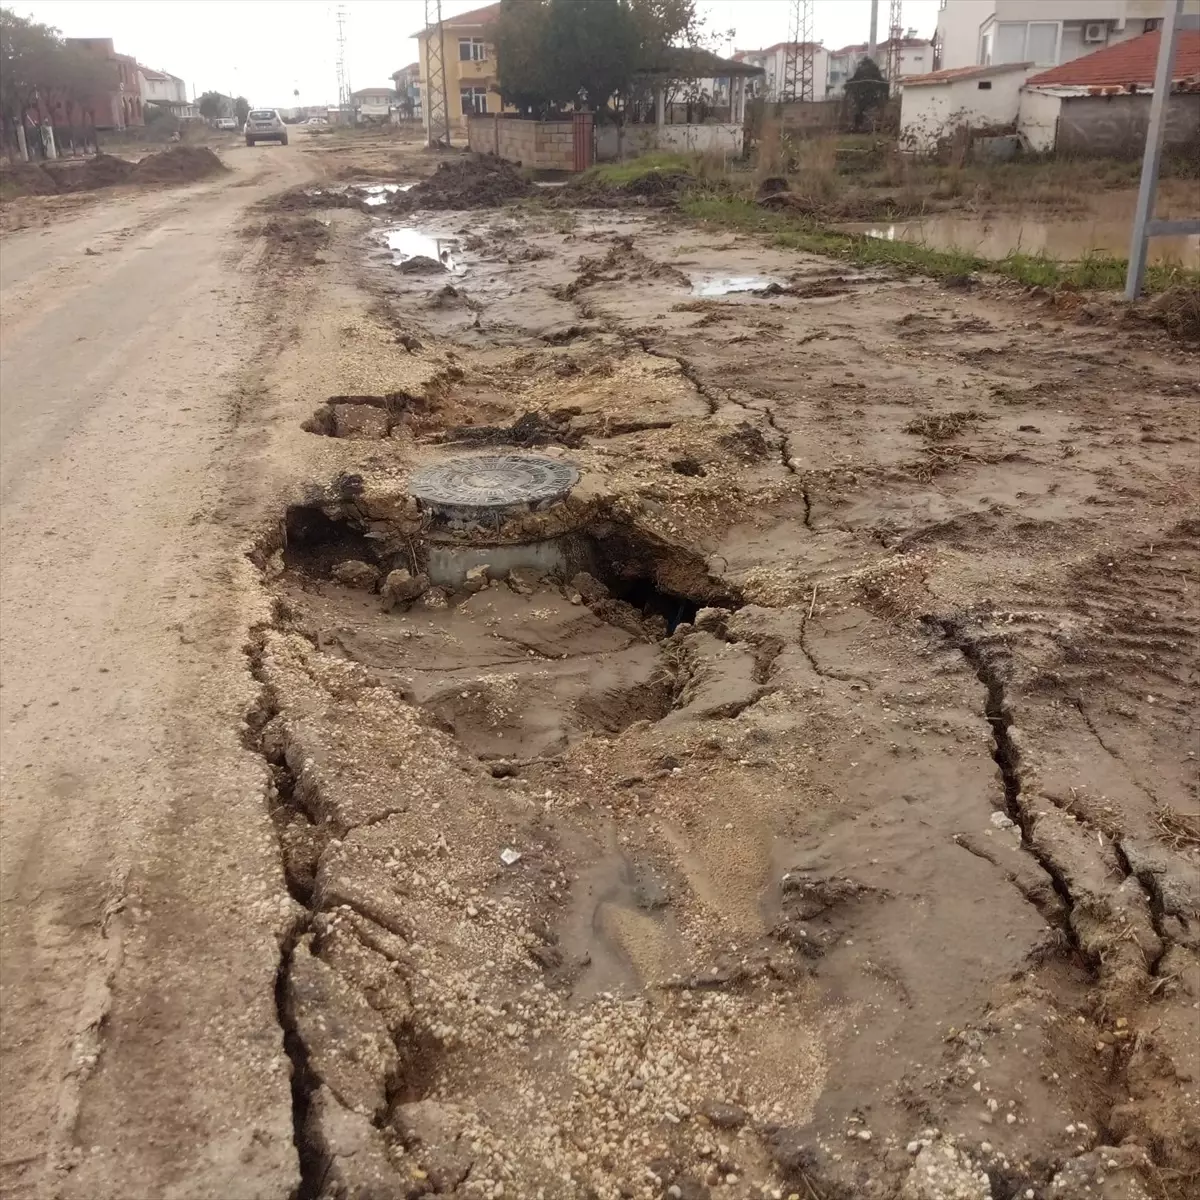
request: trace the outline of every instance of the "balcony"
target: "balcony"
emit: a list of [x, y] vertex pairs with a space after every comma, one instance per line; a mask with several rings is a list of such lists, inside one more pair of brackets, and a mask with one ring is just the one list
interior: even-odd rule
[[495, 76], [495, 63], [490, 59], [483, 60], [454, 60], [458, 68], [458, 79], [464, 82], [474, 83], [491, 81]]

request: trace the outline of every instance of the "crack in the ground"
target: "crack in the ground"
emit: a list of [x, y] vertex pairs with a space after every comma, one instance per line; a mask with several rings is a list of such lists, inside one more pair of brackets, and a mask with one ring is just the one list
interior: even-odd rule
[[860, 684], [869, 691], [873, 689], [872, 681], [866, 677], [839, 671], [820, 665], [808, 642], [808, 627], [815, 609], [816, 589], [814, 584], [813, 604], [810, 610], [801, 612], [800, 619], [801, 623], [797, 643], [813, 671], [820, 677], [846, 683]]
[[1126, 767], [1130, 779], [1139, 790], [1153, 803], [1158, 804], [1158, 799], [1154, 792], [1133, 775], [1122, 755], [1107, 743], [1097, 728], [1090, 715], [1083, 700], [1079, 697], [1068, 696], [1068, 702], [1075, 707], [1087, 728], [1098, 744], [1109, 756]]
[[1065, 931], [1072, 945], [1090, 965], [1091, 960], [1082, 947], [1070, 918], [1076, 904], [1062, 867], [1049, 855], [1037, 847], [1033, 839], [1033, 821], [1023, 800], [1020, 751], [1011, 733], [1013, 721], [1007, 698], [1005, 682], [996, 664], [984, 651], [977, 640], [969, 636], [961, 622], [952, 619], [925, 617], [925, 623], [939, 631], [964, 657], [985, 689], [984, 713], [993, 734], [993, 758], [999, 769], [1003, 786], [1005, 812], [1020, 830], [1022, 846], [1046, 873], [1065, 907], [1067, 918]]

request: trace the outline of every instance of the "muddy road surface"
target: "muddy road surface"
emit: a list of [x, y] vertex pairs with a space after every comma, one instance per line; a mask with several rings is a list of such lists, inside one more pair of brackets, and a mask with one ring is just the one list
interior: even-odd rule
[[241, 666], [241, 630], [254, 618], [238, 567], [240, 414], [253, 395], [255, 374], [286, 338], [257, 272], [267, 243], [242, 236], [243, 212], [266, 194], [310, 177], [312, 166], [295, 148], [229, 151], [227, 176], [179, 189], [101, 200], [77, 218], [5, 237], [0, 255], [4, 326], [0, 418], [3, 807], [3, 1152], [0, 1193], [6, 1196], [93, 1195], [286, 1196], [295, 1176], [288, 1081], [272, 996], [278, 932], [289, 920], [254, 762], [241, 748], [237, 729], [250, 692]]
[[970, 278], [943, 285], [853, 269], [684, 221], [664, 198], [580, 209], [493, 166], [332, 134], [252, 161], [276, 173], [234, 198], [237, 180], [210, 193], [226, 227], [181, 283], [191, 316], [157, 332], [144, 360], [74, 357], [59, 390], [96, 379], [77, 412], [49, 392], [15, 427], [28, 448], [5, 474], [5, 787], [19, 853], [4, 858], [17, 1009], [6, 1055], [20, 1067], [22, 1139], [3, 1167], [13, 1194], [499, 1200], [1184, 1200], [1200, 1179], [1200, 859], [1196, 785], [1197, 359], [1194, 351], [1079, 295], [1029, 295]]

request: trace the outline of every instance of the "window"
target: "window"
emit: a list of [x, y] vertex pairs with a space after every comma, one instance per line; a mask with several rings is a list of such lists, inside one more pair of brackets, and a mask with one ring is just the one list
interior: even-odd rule
[[977, 84], [977, 90], [992, 90], [992, 81], [987, 80], [985, 81], [979, 81]]
[[475, 38], [459, 38], [459, 61], [487, 61], [487, 45], [483, 39]]
[[993, 30], [984, 35], [984, 46], [987, 57], [980, 58], [982, 62], [989, 64], [1000, 64], [1030, 62], [1043, 66], [1057, 64], [1060, 33], [1060, 22], [1005, 22], [996, 25]]
[[488, 111], [487, 100], [487, 89], [483, 87], [465, 87], [460, 89], [460, 96], [463, 116], [476, 115], [486, 115]]

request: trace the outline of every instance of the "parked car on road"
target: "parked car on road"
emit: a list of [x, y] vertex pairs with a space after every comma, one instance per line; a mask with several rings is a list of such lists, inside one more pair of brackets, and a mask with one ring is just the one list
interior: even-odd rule
[[217, 130], [228, 131], [236, 131], [238, 128], [238, 123], [235, 118], [228, 117], [216, 119], [214, 126]]
[[286, 126], [277, 110], [250, 110], [244, 131], [247, 146], [253, 146], [259, 141], [277, 141], [283, 145], [288, 145], [288, 135]]
[[309, 126], [324, 126], [330, 124], [325, 118], [315, 117], [311, 117], [304, 123]]

